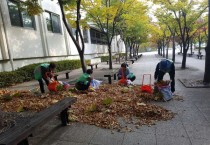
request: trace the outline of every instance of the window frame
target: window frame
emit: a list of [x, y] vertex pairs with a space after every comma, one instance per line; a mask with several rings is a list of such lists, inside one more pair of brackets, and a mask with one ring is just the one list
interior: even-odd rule
[[[28, 15], [27, 11], [21, 11], [19, 7], [18, 8], [18, 3], [20, 2], [13, 0], [7, 0], [7, 6], [9, 14], [10, 20], [11, 25], [16, 27], [20, 27], [29, 29], [33, 29], [36, 30], [35, 16], [34, 18], [34, 16], [30, 16]], [[13, 22], [14, 19], [11, 17], [11, 13], [9, 3], [15, 4], [14, 5], [17, 7], [18, 11], [17, 9], [18, 18], [20, 22], [21, 23], [17, 25], [17, 22], [16, 24], [14, 23]], [[31, 22], [32, 26], [33, 27], [29, 27], [25, 25], [24, 26], [23, 12], [25, 12], [25, 15], [26, 13], [28, 17], [30, 17]]]
[[89, 43], [88, 36], [88, 30], [84, 29], [83, 30], [83, 37], [84, 43]]
[[90, 28], [90, 34], [91, 44], [106, 45], [107, 43], [106, 39], [103, 39], [107, 36], [105, 34], [93, 28]]
[[[47, 30], [50, 32], [57, 34], [62, 34], [62, 30], [61, 23], [60, 15], [49, 11], [47, 10], [43, 11], [48, 14], [49, 14], [50, 18], [50, 22], [51, 30], [48, 29], [48, 27], [46, 17], [45, 18], [46, 23], [47, 27]], [[59, 31], [55, 30], [54, 24], [52, 18], [52, 16], [57, 18], [59, 21]]]

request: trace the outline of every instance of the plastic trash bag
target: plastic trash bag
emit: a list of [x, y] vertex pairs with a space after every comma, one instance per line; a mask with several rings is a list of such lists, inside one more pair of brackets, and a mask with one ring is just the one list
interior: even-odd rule
[[95, 79], [93, 79], [91, 83], [91, 85], [94, 89], [98, 89], [100, 85], [100, 84], [103, 82]]
[[122, 78], [122, 80], [121, 78], [118, 82], [119, 85], [127, 85], [127, 79]]
[[133, 82], [132, 81], [128, 79], [127, 81], [127, 85], [133, 85]]
[[159, 91], [163, 94], [163, 97], [164, 101], [168, 101], [171, 100], [173, 95], [172, 94], [170, 85], [166, 85], [168, 86], [164, 86], [158, 87]]

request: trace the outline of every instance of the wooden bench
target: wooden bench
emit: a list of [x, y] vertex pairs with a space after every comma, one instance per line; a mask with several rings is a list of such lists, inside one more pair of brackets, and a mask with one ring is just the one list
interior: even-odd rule
[[57, 79], [57, 77], [62, 74], [66, 74], [66, 79], [69, 79], [69, 73], [73, 70], [67, 70], [63, 71], [54, 73], [54, 77], [56, 81]]
[[137, 56], [139, 58], [143, 55], [141, 54]]
[[93, 66], [95, 65], [96, 70], [99, 63], [101, 63], [101, 58], [99, 57], [95, 57], [90, 59], [90, 63], [87, 65], [90, 66], [93, 71]]
[[112, 84], [112, 80], [111, 77], [113, 77], [115, 81], [117, 78], [117, 76], [118, 70], [114, 70], [114, 71], [109, 73], [103, 76], [108, 78], [108, 83], [111, 84]]
[[9, 129], [0, 135], [0, 145], [29, 145], [27, 137], [32, 136], [32, 134], [36, 128], [38, 128], [43, 125], [47, 123], [56, 115], [60, 114], [62, 125], [66, 126], [68, 123], [68, 115], [67, 111], [70, 106], [74, 103], [76, 102], [76, 98], [71, 97], [67, 97], [62, 100], [58, 102], [38, 113], [33, 116], [34, 117], [29, 118], [29, 121], [20, 123]]
[[188, 53], [187, 55], [188, 57], [192, 57], [193, 54], [192, 53]]
[[132, 65], [136, 59], [129, 59], [127, 60], [132, 62]]
[[90, 66], [93, 71], [93, 66], [95, 65], [96, 70], [97, 68], [98, 63], [94, 63], [96, 64], [88, 64], [88, 66]]
[[198, 59], [202, 59], [203, 55], [199, 54], [197, 56]]

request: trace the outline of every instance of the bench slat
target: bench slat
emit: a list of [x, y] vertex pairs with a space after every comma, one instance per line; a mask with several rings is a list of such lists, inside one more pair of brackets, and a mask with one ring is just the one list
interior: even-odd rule
[[57, 103], [42, 111], [38, 113], [30, 119], [30, 122], [26, 124], [21, 124], [12, 128], [10, 131], [10, 129], [2, 134], [0, 137], [0, 145], [15, 145], [23, 140], [25, 140], [28, 136], [32, 134], [33, 130], [42, 125], [46, 123], [48, 123], [46, 122], [52, 119], [52, 117], [53, 117], [61, 112], [67, 108], [72, 104], [76, 102], [76, 98], [71, 97], [67, 97]]
[[67, 71], [63, 71], [55, 73], [54, 74], [55, 81], [56, 79], [57, 81], [57, 77], [62, 74], [66, 74], [66, 79], [69, 79], [69, 73], [73, 70], [65, 70]]

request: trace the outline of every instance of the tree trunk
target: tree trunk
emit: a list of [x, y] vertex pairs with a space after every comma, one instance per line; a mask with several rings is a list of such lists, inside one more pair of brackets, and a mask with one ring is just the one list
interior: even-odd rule
[[81, 65], [82, 67], [83, 73], [85, 73], [87, 69], [85, 60], [84, 55], [84, 53], [79, 53]]
[[183, 55], [182, 64], [181, 68], [184, 69], [186, 68], [186, 57], [187, 51], [186, 48], [185, 50], [183, 46]]
[[0, 127], [3, 127], [4, 123], [3, 113], [0, 109]]
[[130, 49], [129, 58], [133, 57], [132, 56], [132, 45], [130, 45]]
[[191, 53], [192, 55], [193, 49], [192, 51], [193, 47], [192, 49], [193, 44], [191, 39], [190, 43], [190, 47]]
[[[206, 53], [205, 62], [205, 69], [203, 82], [206, 84], [210, 84], [210, 35], [208, 35], [208, 40], [207, 45], [205, 49]], [[210, 10], [209, 8], [208, 19], [208, 28], [210, 28]], [[208, 0], [208, 5], [210, 5], [210, 0]], [[208, 34], [210, 34], [210, 29], [208, 29]]]
[[111, 44], [108, 44], [108, 48], [109, 56], [109, 69], [110, 69], [114, 68], [112, 66], [112, 57]]
[[173, 46], [172, 51], [173, 49], [172, 56], [172, 61], [175, 62], [175, 34], [173, 34], [173, 37], [172, 40], [173, 38], [172, 43]]
[[162, 47], [162, 53], [163, 55], [161, 56], [165, 57], [165, 48], [163, 44]]
[[166, 52], [166, 59], [168, 59], [168, 53], [169, 45], [167, 45]]
[[187, 52], [189, 48], [189, 39], [185, 39], [187, 40], [182, 42], [184, 42], [183, 47], [183, 53], [182, 66], [181, 68], [184, 69], [186, 68], [186, 60]]
[[199, 33], [199, 49], [198, 54], [201, 54], [201, 37]]
[[162, 50], [162, 46], [161, 45], [160, 52], [160, 56], [163, 56]]
[[180, 53], [183, 53], [183, 46], [180, 42]]
[[[79, 41], [78, 41], [75, 39], [73, 34], [72, 33], [71, 29], [68, 24], [66, 20], [64, 11], [63, 6], [62, 0], [58, 0], [58, 4], [59, 3], [62, 15], [62, 19], [67, 30], [67, 31], [75, 45], [79, 54], [80, 58], [80, 60], [83, 72], [86, 72], [86, 63], [84, 59], [84, 41], [82, 41], [82, 49], [80, 45], [79, 46]], [[78, 32], [80, 31], [81, 33], [80, 29], [81, 28], [77, 27], [79, 30], [76, 31]], [[79, 21], [78, 24], [79, 26]]]
[[210, 37], [208, 40], [207, 47], [205, 49], [206, 54], [205, 61], [205, 66], [204, 77], [203, 82], [206, 84], [210, 84]]

